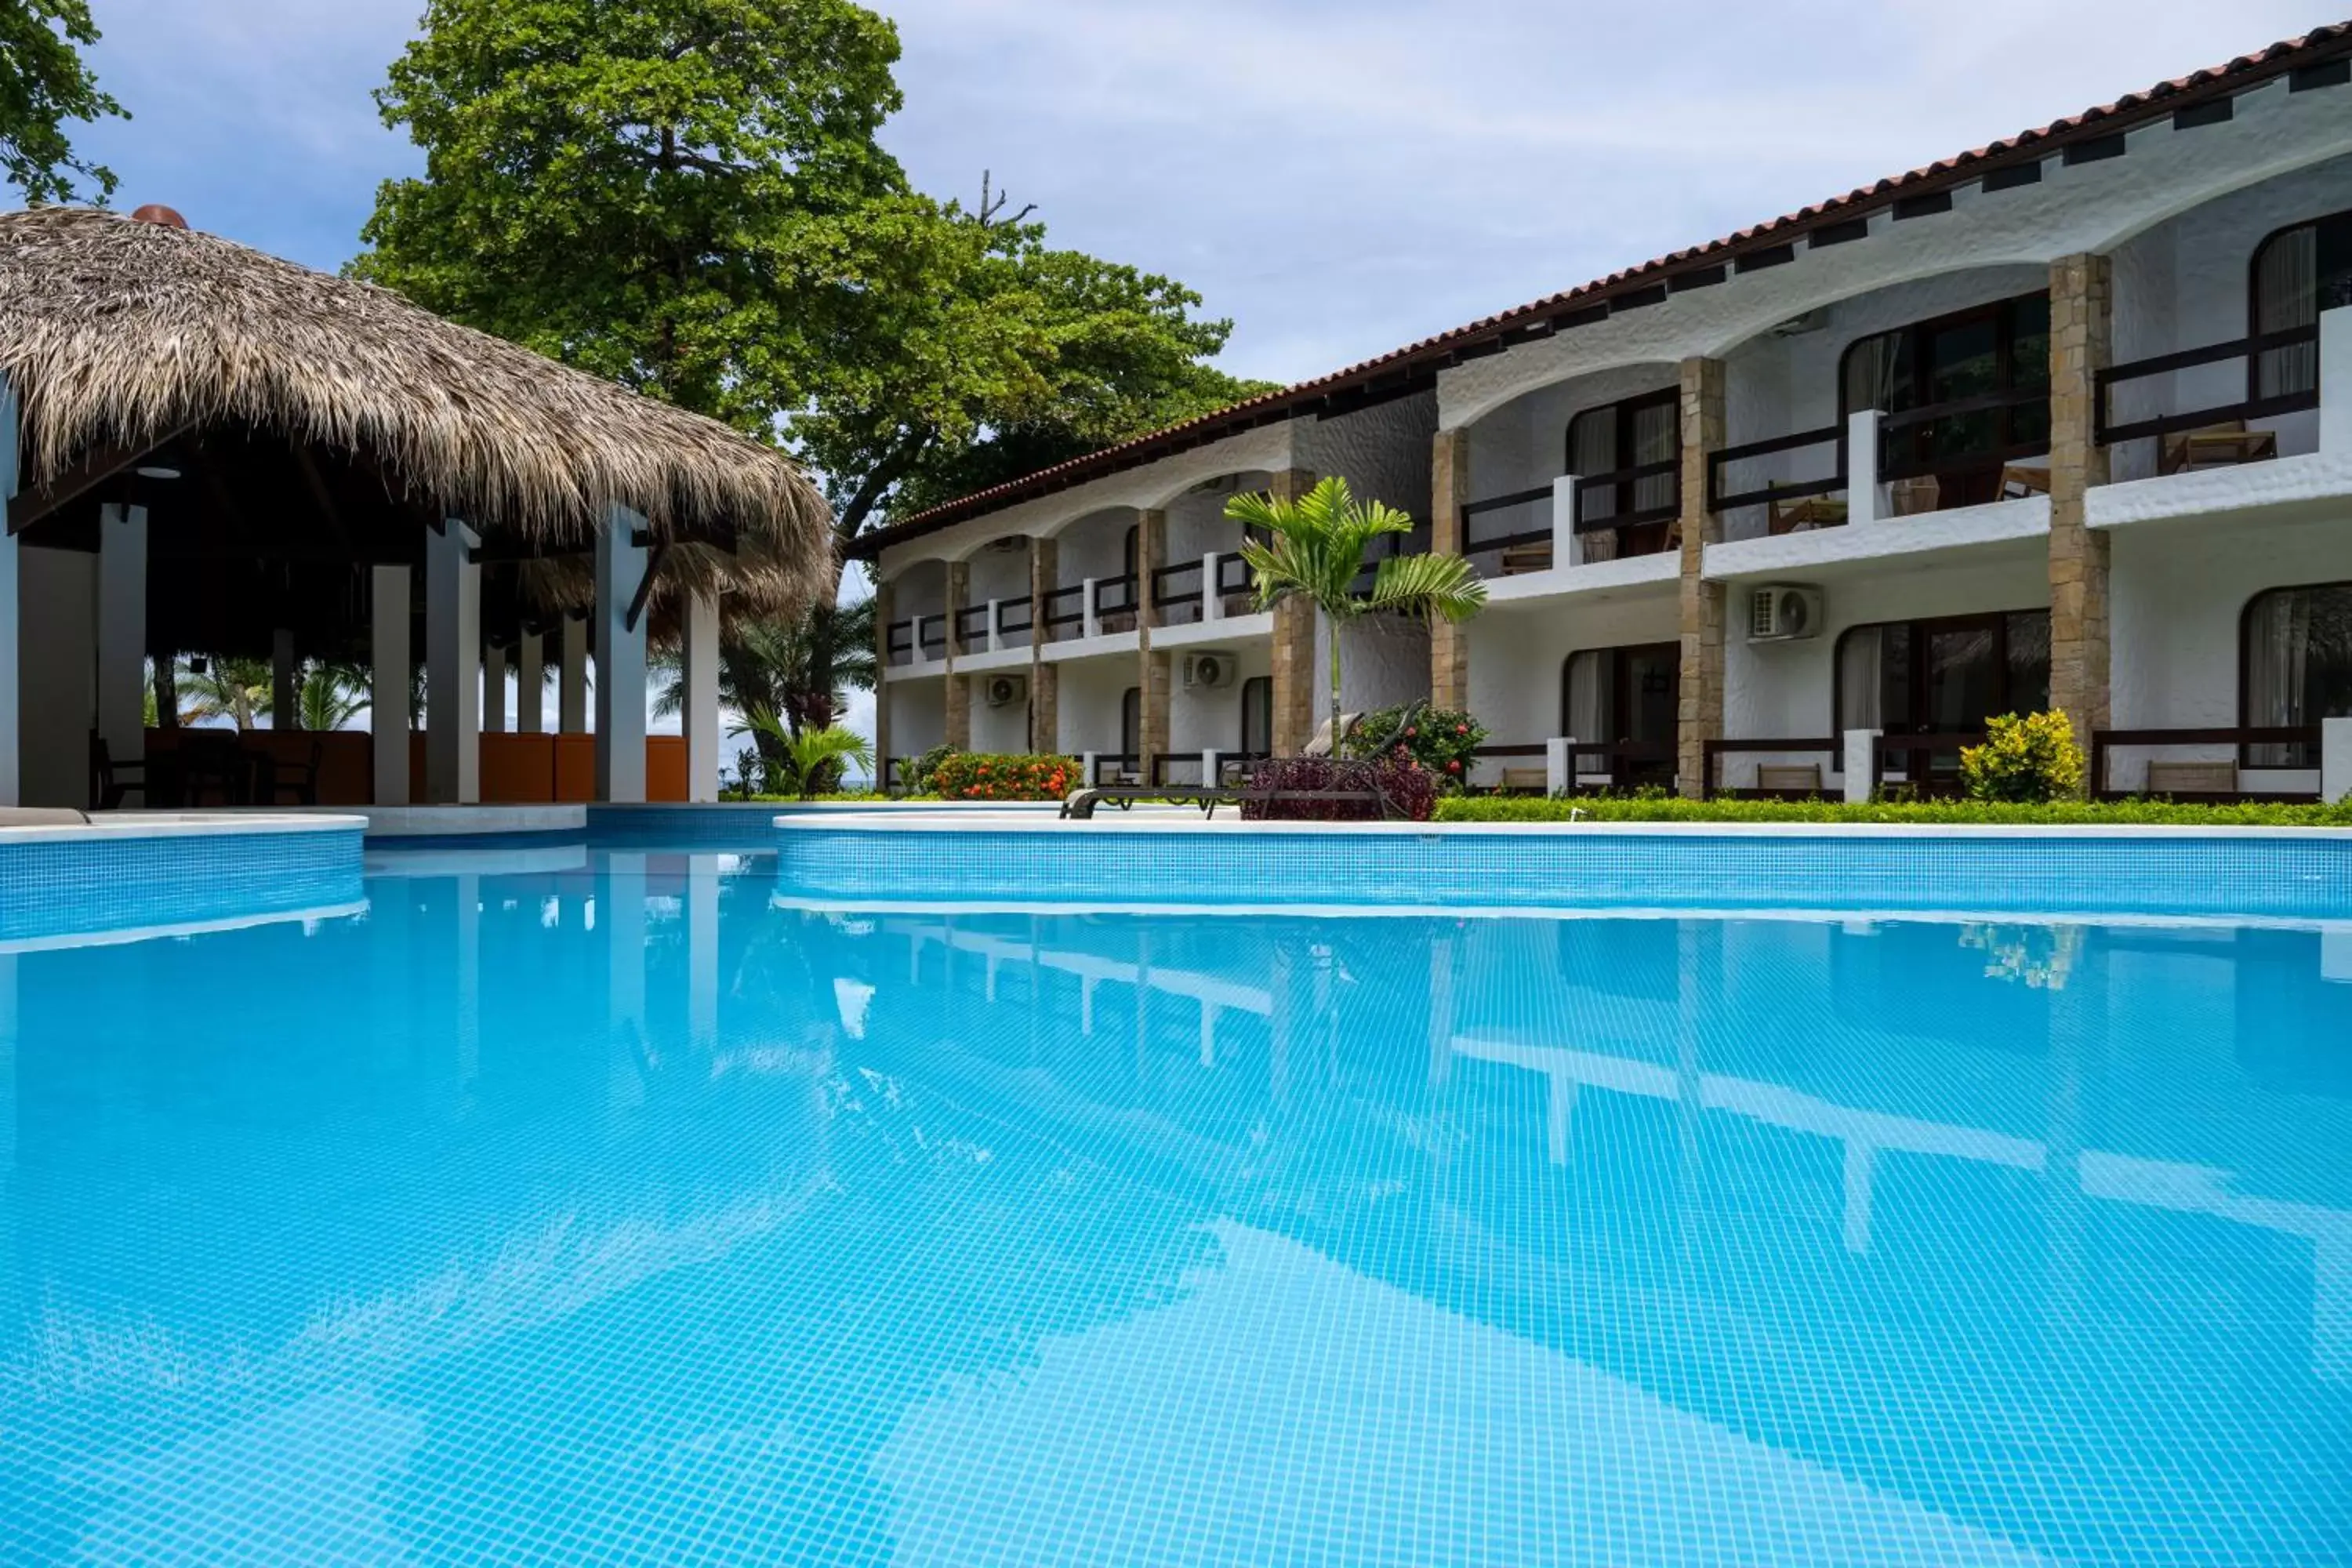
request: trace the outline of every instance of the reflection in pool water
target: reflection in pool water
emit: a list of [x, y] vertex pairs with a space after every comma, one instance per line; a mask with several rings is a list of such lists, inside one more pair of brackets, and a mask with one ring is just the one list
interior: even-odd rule
[[572, 852], [385, 858], [365, 917], [0, 959], [0, 1560], [939, 1563], [2301, 1563], [2352, 1556], [2352, 952], [2323, 931], [1802, 921], [865, 915], [788, 907], [761, 858]]

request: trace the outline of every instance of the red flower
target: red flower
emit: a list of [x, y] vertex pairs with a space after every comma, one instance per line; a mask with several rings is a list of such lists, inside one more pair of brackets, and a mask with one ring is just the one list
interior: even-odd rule
[[1418, 731], [1416, 727], [1408, 727], [1404, 732], [1407, 739], [1417, 738]]
[[1468, 731], [1467, 724], [1458, 724], [1455, 729], [1456, 735], [1466, 735]]
[[1458, 773], [1462, 770], [1462, 763], [1458, 760], [1449, 760], [1446, 765], [1448, 772]]

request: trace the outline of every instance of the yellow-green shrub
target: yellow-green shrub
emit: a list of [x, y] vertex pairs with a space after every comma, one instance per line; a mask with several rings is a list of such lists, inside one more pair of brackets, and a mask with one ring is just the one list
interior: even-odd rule
[[1963, 783], [1970, 799], [1988, 802], [2036, 803], [2074, 798], [2081, 792], [2085, 761], [2064, 712], [2053, 710], [2021, 717], [2012, 714], [1987, 720], [1987, 741], [1980, 746], [1963, 748], [1960, 754]]

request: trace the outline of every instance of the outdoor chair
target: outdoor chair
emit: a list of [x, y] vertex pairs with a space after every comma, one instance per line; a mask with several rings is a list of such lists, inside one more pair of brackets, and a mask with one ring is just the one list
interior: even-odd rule
[[149, 763], [114, 760], [104, 739], [94, 732], [89, 736], [91, 773], [93, 781], [92, 796], [97, 810], [114, 810], [121, 807], [129, 792], [140, 793], [143, 804], [152, 807], [155, 804], [151, 798]]
[[1504, 793], [1549, 793], [1549, 774], [1548, 767], [1507, 767], [1502, 770], [1499, 787]]
[[2160, 466], [2162, 474], [2169, 475], [2245, 464], [2277, 458], [2277, 439], [2275, 431], [2247, 429], [2242, 417], [2165, 437]]
[[1928, 475], [1894, 480], [1890, 486], [1892, 515], [1897, 517], [1921, 515], [1937, 510], [1940, 504], [1940, 484], [1936, 477]]
[[2236, 764], [2230, 763], [2177, 762], [2152, 761], [2147, 764], [2147, 792], [2155, 795], [2234, 795], [2239, 790]]
[[1791, 501], [1773, 501], [1769, 505], [1768, 533], [1776, 536], [1843, 525], [1849, 521], [1848, 502], [1823, 497], [1808, 497]]
[[1759, 790], [1815, 795], [1822, 790], [1822, 771], [1819, 763], [1810, 764], [1759, 764], [1757, 771], [1757, 784]]
[[295, 804], [312, 807], [318, 805], [318, 784], [324, 751], [324, 741], [312, 739], [304, 763], [299, 768], [291, 767], [268, 751], [254, 752], [255, 784], [253, 797], [256, 804], [266, 805], [281, 804], [283, 797], [290, 794]]
[[1501, 571], [1504, 575], [1516, 575], [1550, 570], [1554, 563], [1554, 548], [1549, 542], [1507, 547], [1501, 553]]

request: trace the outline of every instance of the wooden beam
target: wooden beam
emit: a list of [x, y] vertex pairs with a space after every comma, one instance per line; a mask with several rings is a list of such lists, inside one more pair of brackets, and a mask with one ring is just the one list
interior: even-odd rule
[[664, 562], [669, 544], [656, 542], [652, 547], [646, 560], [646, 569], [625, 614], [625, 626], [628, 631], [635, 633], [649, 601], [657, 574]]
[[146, 457], [184, 436], [192, 426], [183, 424], [156, 441], [135, 448], [110, 444], [94, 447], [72, 468], [45, 487], [21, 492], [8, 501], [7, 534], [16, 535], [88, 493]]

